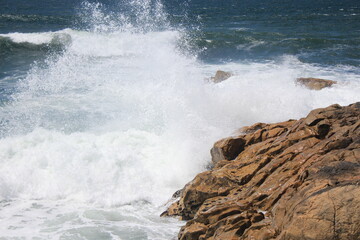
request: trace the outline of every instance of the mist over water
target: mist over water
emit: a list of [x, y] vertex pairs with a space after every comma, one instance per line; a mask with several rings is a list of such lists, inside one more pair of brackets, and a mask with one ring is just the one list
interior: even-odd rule
[[[40, 49], [46, 56], [30, 65], [28, 70], [17, 74], [11, 73], [0, 81], [10, 90], [0, 104], [0, 216], [3, 221], [0, 225], [0, 234], [7, 239], [28, 238], [55, 239], [174, 239], [182, 223], [174, 219], [159, 218], [173, 192], [181, 188], [210, 162], [210, 147], [218, 139], [235, 133], [238, 128], [257, 122], [273, 122], [302, 117], [312, 109], [336, 103], [349, 104], [359, 100], [360, 79], [358, 66], [348, 65], [327, 66], [301, 62], [297, 56], [286, 54], [264, 61], [246, 61], [211, 64], [198, 58], [206, 49], [192, 47], [192, 33], [184, 27], [172, 23], [170, 15], [161, 1], [137, 0], [133, 1], [122, 1], [114, 5], [84, 2], [77, 8], [77, 20], [74, 27], [42, 32], [8, 32], [0, 35], [0, 41], [9, 41], [16, 47]], [[340, 81], [335, 87], [317, 91], [311, 91], [295, 84], [293, 79], [309, 76], [320, 77]], [[219, 69], [234, 72], [234, 77], [215, 85], [207, 80]]]

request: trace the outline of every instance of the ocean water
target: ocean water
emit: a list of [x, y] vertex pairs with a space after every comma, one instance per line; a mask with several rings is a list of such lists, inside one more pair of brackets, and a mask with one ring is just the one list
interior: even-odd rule
[[[360, 3], [355, 0], [334, 1], [330, 0], [309, 1], [279, 0], [262, 1], [258, 0], [227, 1], [203, 0], [182, 1], [178, 0], [122, 0], [82, 1], [0, 0], [0, 239], [176, 239], [179, 228], [185, 223], [173, 218], [160, 218], [175, 191], [181, 188], [199, 172], [205, 170], [210, 160], [209, 150], [216, 140], [236, 133], [238, 128], [257, 122], [274, 122], [303, 117], [312, 109], [336, 103], [344, 105], [360, 100]], [[294, 80], [299, 77], [316, 77], [339, 81], [336, 86], [319, 91], [312, 91], [295, 84]], [[232, 72], [235, 76], [215, 85], [207, 80], [219, 69]]]

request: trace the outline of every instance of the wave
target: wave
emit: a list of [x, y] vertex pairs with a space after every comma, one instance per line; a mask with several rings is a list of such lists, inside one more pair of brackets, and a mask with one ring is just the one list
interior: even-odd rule
[[66, 29], [61, 31], [55, 32], [31, 33], [16, 33], [0, 34], [0, 52], [4, 53], [8, 52], [12, 52], [18, 50], [39, 50], [54, 49], [63, 48], [71, 44], [71, 33], [75, 31], [70, 29]]
[[[235, 63], [223, 65], [212, 65], [202, 64], [177, 52], [174, 44], [176, 35], [171, 32], [136, 34], [128, 37], [128, 43], [136, 44], [129, 55], [122, 57], [102, 57], [103, 49], [98, 52], [90, 48], [69, 48], [66, 53], [45, 67], [34, 68], [20, 86], [20, 93], [13, 96], [15, 101], [1, 108], [1, 128], [3, 137], [0, 141], [0, 158], [5, 164], [1, 170], [2, 198], [71, 199], [108, 206], [136, 201], [142, 199], [160, 204], [166, 201], [171, 192], [203, 168], [209, 161], [208, 151], [214, 141], [233, 132], [239, 127], [257, 122], [273, 122], [302, 117], [311, 109], [337, 103], [344, 105], [358, 100], [360, 85], [360, 76], [342, 68], [327, 68], [302, 63], [294, 57], [287, 56], [277, 62], [257, 63]], [[311, 91], [295, 84], [296, 77], [318, 77], [340, 81], [337, 86], [317, 92]], [[219, 84], [208, 83], [203, 79], [211, 76], [219, 68], [233, 72], [234, 76]], [[97, 43], [109, 51], [123, 53], [122, 45], [106, 37]], [[20, 174], [15, 180], [8, 169], [15, 168]]]
[[[31, 222], [39, 235], [49, 238], [82, 236], [86, 238], [93, 236], [108, 238], [136, 236], [140, 239], [170, 239], [179, 227], [171, 220], [159, 220], [157, 217], [171, 194], [205, 168], [210, 160], [209, 150], [215, 141], [234, 132], [241, 127], [258, 121], [273, 122], [302, 117], [311, 109], [337, 103], [344, 105], [359, 100], [360, 75], [344, 66], [326, 67], [303, 63], [293, 56], [283, 56], [271, 61], [254, 62], [248, 61], [214, 65], [199, 61], [197, 52], [185, 51], [180, 45], [187, 33], [180, 29], [166, 28], [166, 22], [157, 29], [157, 24], [163, 16], [159, 6], [152, 11], [145, 11], [147, 6], [158, 6], [160, 1], [132, 1], [136, 8], [131, 14], [141, 12], [138, 21], [128, 20], [127, 14], [107, 15], [101, 6], [84, 3], [84, 12], [93, 11], [85, 16], [87, 25], [82, 31], [69, 29], [53, 32], [27, 34], [13, 33], [2, 36], [15, 44], [31, 44], [38, 46], [51, 43], [59, 36], [65, 36], [59, 40], [65, 47], [61, 53], [50, 54], [44, 63], [35, 63], [16, 87], [11, 100], [0, 107], [0, 197], [8, 214], [2, 218], [9, 219], [0, 228], [7, 236], [22, 237], [28, 234], [29, 226], [24, 226], [22, 222]], [[340, 81], [335, 87], [315, 92], [296, 85], [293, 81], [298, 77], [318, 77]], [[226, 81], [216, 84], [205, 81], [219, 69], [230, 71], [235, 74]], [[161, 16], [152, 23], [149, 13], [159, 11]], [[24, 229], [10, 231], [11, 223]], [[117, 23], [114, 16], [120, 17], [121, 21]], [[151, 230], [154, 225], [159, 232]], [[16, 219], [19, 212], [23, 215]]]
[[[0, 126], [1, 146], [0, 157], [7, 167], [1, 169], [2, 198], [7, 199], [16, 197], [39, 198], [80, 198], [87, 202], [95, 202], [105, 205], [129, 202], [144, 198], [158, 203], [163, 202], [170, 192], [178, 187], [207, 164], [209, 157], [208, 150], [214, 141], [239, 127], [258, 121], [271, 122], [301, 117], [311, 109], [335, 103], [346, 104], [358, 100], [359, 74], [342, 66], [326, 67], [303, 63], [293, 56], [284, 56], [272, 61], [230, 63], [223, 65], [213, 65], [198, 61], [196, 53], [184, 52], [178, 45], [185, 33], [175, 29], [141, 31], [123, 21], [118, 28], [101, 11], [101, 7], [96, 6], [93, 15], [103, 20], [91, 31], [66, 29], [55, 32], [33, 33], [11, 33], [1, 35], [3, 41], [9, 41], [13, 44], [31, 44], [37, 46], [56, 43], [67, 45], [62, 53], [49, 56], [45, 63], [34, 65], [17, 87], [11, 101], [0, 107]], [[318, 77], [340, 81], [336, 87], [318, 92], [313, 92], [295, 85], [293, 80], [298, 77]], [[236, 74], [228, 80], [219, 84], [213, 84], [203, 81], [220, 69], [228, 70]], [[15, 168], [22, 172], [23, 178], [12, 179], [8, 169]], [[154, 199], [154, 188], [158, 192], [158, 198]], [[140, 185], [142, 190], [132, 191]], [[64, 175], [68, 183], [63, 184]], [[32, 162], [27, 158], [34, 155]]]

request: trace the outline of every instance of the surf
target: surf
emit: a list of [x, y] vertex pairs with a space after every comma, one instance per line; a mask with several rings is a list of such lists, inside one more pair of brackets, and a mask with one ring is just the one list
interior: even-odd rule
[[[311, 109], [335, 103], [345, 105], [357, 100], [360, 86], [360, 79], [357, 73], [341, 66], [334, 68], [304, 63], [294, 56], [285, 55], [270, 61], [249, 61], [220, 64], [209, 64], [198, 59], [199, 50], [184, 46], [189, 33], [184, 29], [172, 27], [167, 18], [166, 10], [160, 1], [139, 0], [128, 3], [116, 10], [108, 8], [104, 5], [84, 2], [78, 15], [82, 18], [82, 26], [52, 32], [26, 33], [8, 33], [1, 36], [14, 44], [51, 45], [56, 41], [63, 47], [58, 51], [50, 51], [45, 60], [33, 63], [29, 71], [18, 81], [9, 101], [0, 106], [0, 178], [1, 218], [6, 220], [1, 225], [0, 233], [10, 238], [25, 237], [61, 238], [70, 239], [80, 236], [86, 239], [171, 239], [176, 235], [182, 223], [174, 219], [163, 219], [159, 217], [173, 192], [179, 189], [207, 166], [210, 160], [209, 150], [214, 142], [220, 138], [235, 133], [239, 127], [257, 122], [274, 122], [301, 117]], [[296, 77], [315, 76], [340, 81], [337, 86], [317, 92], [311, 91], [294, 83]], [[217, 84], [206, 81], [219, 69], [233, 72], [233, 76], [225, 81]]]

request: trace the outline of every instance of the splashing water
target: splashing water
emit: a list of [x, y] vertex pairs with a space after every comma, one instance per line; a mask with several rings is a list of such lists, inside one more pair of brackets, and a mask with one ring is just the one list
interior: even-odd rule
[[[348, 70], [345, 74], [342, 67], [331, 69], [302, 63], [292, 56], [285, 56], [277, 61], [261, 63], [242, 63], [222, 65], [207, 65], [198, 61], [195, 53], [181, 52], [179, 44], [187, 33], [169, 26], [166, 12], [160, 1], [139, 0], [135, 1], [121, 1], [117, 9], [108, 9], [104, 4], [84, 2], [79, 13], [82, 17], [81, 30], [65, 29], [57, 32], [5, 34], [15, 42], [29, 41], [33, 44], [50, 44], [56, 40], [65, 46], [60, 53], [50, 55], [44, 63], [35, 64], [18, 86], [10, 101], [0, 107], [0, 193], [1, 201], [0, 216], [3, 221], [0, 225], [0, 233], [8, 239], [37, 237], [43, 239], [168, 239], [175, 238], [181, 224], [175, 219], [162, 219], [158, 217], [173, 192], [180, 188], [206, 166], [210, 160], [209, 151], [214, 141], [233, 132], [239, 127], [259, 121], [273, 122], [302, 117], [311, 109], [335, 103], [348, 104], [357, 100], [360, 87], [360, 76]], [[340, 80], [338, 86], [317, 92], [310, 91], [294, 84], [294, 78], [315, 74], [321, 77]], [[221, 83], [213, 84], [203, 80], [220, 68], [232, 71], [236, 75]]]

